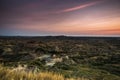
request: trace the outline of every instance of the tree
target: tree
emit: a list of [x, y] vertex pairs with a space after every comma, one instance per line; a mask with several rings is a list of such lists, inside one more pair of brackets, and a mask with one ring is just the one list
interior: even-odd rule
[[0, 48], [0, 56], [4, 51], [4, 50]]

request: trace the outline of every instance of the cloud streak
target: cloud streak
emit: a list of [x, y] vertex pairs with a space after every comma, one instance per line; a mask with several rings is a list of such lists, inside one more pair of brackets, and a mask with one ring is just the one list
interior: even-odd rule
[[77, 6], [65, 9], [58, 12], [59, 13], [71, 12], [74, 11], [82, 9], [87, 7], [92, 6], [101, 2], [102, 1], [95, 1], [97, 2], [92, 2], [84, 4]]

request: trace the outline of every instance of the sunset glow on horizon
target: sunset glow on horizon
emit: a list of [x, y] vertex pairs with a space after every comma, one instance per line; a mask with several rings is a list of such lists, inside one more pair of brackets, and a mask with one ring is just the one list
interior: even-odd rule
[[120, 36], [120, 0], [1, 0], [0, 5], [1, 6], [0, 9], [0, 35], [10, 35], [31, 36], [51, 35], [94, 35], [106, 35], [110, 36], [111, 35], [116, 36]]

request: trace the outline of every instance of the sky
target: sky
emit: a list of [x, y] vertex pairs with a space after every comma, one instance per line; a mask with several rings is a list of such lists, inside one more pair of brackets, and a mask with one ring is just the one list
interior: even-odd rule
[[0, 0], [0, 35], [15, 36], [41, 36], [54, 35], [58, 35], [83, 36], [120, 36], [120, 0]]

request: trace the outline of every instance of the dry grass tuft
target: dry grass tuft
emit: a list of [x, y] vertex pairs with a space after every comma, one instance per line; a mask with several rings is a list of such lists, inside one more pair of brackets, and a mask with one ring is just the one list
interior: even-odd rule
[[32, 72], [20, 71], [15, 71], [8, 68], [7, 68], [0, 66], [0, 80], [89, 80], [87, 79], [81, 78], [77, 79], [73, 79], [73, 78], [68, 79], [64, 78], [61, 74], [57, 74], [50, 72], [42, 72], [36, 73]]

